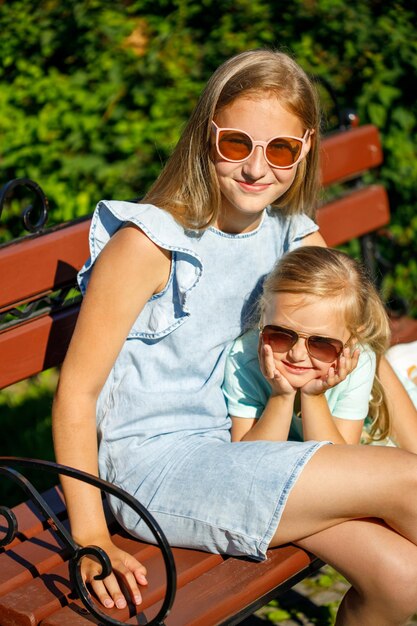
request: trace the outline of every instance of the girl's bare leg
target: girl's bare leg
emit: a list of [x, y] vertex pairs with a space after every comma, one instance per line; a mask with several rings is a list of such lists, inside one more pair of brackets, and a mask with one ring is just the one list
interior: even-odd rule
[[305, 467], [295, 484], [290, 494], [277, 530], [271, 542], [271, 546], [297, 541], [350, 519], [367, 518], [380, 518], [417, 546], [417, 455], [395, 448], [376, 446], [327, 445], [318, 450]]
[[378, 520], [365, 519], [345, 522], [297, 542], [299, 546], [314, 553], [345, 576], [352, 586], [345, 596], [339, 608], [335, 626], [402, 626], [417, 610], [417, 547]]
[[[417, 456], [395, 449], [346, 446], [327, 446], [317, 452], [303, 471], [291, 493], [281, 521], [270, 545], [278, 545], [291, 541], [315, 554], [341, 572], [353, 585], [341, 604], [336, 622], [337, 626], [401, 626], [417, 609]], [[385, 518], [387, 525], [380, 520], [369, 518]]]

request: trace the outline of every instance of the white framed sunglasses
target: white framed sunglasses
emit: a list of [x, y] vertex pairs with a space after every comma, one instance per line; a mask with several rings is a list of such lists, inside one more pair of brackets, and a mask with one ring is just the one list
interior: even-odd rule
[[250, 158], [257, 146], [261, 146], [266, 160], [271, 167], [279, 169], [288, 169], [294, 167], [306, 154], [306, 144], [312, 131], [308, 128], [302, 138], [291, 136], [279, 136], [272, 138], [267, 141], [256, 141], [247, 133], [239, 129], [231, 128], [221, 128], [212, 120], [212, 128], [215, 133], [215, 143], [218, 154], [225, 160], [231, 162], [243, 162]]

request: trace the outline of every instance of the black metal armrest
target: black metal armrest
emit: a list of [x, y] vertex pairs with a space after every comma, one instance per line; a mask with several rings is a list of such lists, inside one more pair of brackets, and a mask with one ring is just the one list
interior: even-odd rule
[[[164, 600], [158, 613], [151, 621], [147, 622], [148, 626], [160, 626], [172, 607], [176, 591], [176, 570], [172, 551], [164, 534], [158, 523], [142, 504], [125, 491], [101, 479], [82, 471], [48, 461], [15, 457], [0, 457], [0, 473], [16, 482], [30, 498], [37, 508], [45, 518], [50, 527], [56, 532], [63, 544], [70, 551], [69, 568], [71, 582], [79, 597], [89, 612], [97, 618], [102, 624], [118, 626], [122, 626], [122, 622], [115, 620], [98, 609], [84, 583], [81, 576], [80, 567], [81, 561], [84, 556], [94, 556], [102, 566], [102, 572], [95, 578], [100, 580], [108, 576], [111, 572], [111, 566], [109, 558], [104, 550], [96, 546], [81, 547], [76, 544], [69, 533], [41, 495], [27, 478], [15, 469], [15, 467], [38, 469], [75, 478], [98, 488], [103, 492], [117, 497], [132, 508], [148, 527], [161, 551], [165, 565], [167, 584]], [[4, 537], [0, 541], [0, 547], [4, 547], [12, 541], [18, 531], [16, 517], [11, 509], [1, 506], [0, 513], [5, 518], [8, 526]]]

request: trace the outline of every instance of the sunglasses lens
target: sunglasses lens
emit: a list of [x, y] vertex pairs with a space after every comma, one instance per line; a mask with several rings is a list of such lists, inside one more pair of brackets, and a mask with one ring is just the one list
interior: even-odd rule
[[343, 349], [343, 344], [339, 340], [315, 336], [310, 336], [307, 341], [307, 344], [309, 352], [312, 357], [324, 362], [330, 363], [337, 359]]
[[287, 352], [295, 344], [297, 340], [297, 336], [289, 330], [284, 329], [272, 328], [266, 326], [263, 330], [262, 335], [265, 343], [271, 346], [273, 352], [282, 353]]
[[234, 131], [222, 131], [219, 133], [218, 146], [220, 155], [227, 159], [234, 161], [239, 161], [243, 160], [249, 156], [252, 150], [252, 141], [249, 136], [242, 132]]
[[303, 143], [296, 139], [281, 137], [271, 140], [267, 146], [266, 151], [267, 157], [271, 164], [278, 167], [290, 167], [297, 161], [301, 153]]

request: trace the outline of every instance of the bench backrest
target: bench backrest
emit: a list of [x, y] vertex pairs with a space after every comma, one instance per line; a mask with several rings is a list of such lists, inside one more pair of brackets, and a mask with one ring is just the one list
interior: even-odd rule
[[[88, 256], [88, 235], [90, 216], [46, 230], [39, 234], [29, 235], [0, 247], [0, 389], [31, 376], [62, 362], [77, 318], [81, 297], [75, 290], [76, 275]], [[365, 185], [362, 174], [381, 165], [383, 156], [377, 129], [372, 124], [333, 133], [323, 139], [321, 153], [321, 175], [323, 186], [331, 191], [332, 199], [323, 203], [317, 213], [317, 221], [328, 245], [335, 246], [355, 238], [366, 236], [390, 221], [389, 205], [385, 189], [380, 185]], [[333, 197], [334, 185], [337, 185], [337, 196]]]

